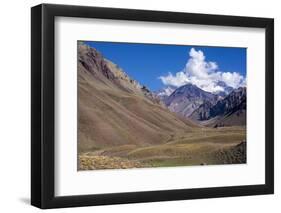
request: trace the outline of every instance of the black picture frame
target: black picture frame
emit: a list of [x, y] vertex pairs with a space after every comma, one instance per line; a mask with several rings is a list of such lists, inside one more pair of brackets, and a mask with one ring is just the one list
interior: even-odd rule
[[[274, 193], [274, 20], [269, 18], [262, 18], [216, 15], [185, 13], [157, 11], [106, 8], [98, 7], [74, 6], [46, 4], [42, 4], [31, 8], [31, 125], [31, 204], [42, 209], [51, 208], [69, 207], [114, 204], [164, 201], [175, 200], [237, 196], [268, 194]], [[265, 64], [266, 105], [265, 152], [265, 184], [260, 185], [230, 186], [209, 188], [185, 189], [121, 193], [63, 196], [57, 197], [54, 195], [55, 183], [54, 159], [55, 127], [55, 115], [54, 54], [54, 21], [57, 16], [69, 17], [92, 18], [154, 22], [210, 25], [246, 27], [255, 28], [264, 28], [266, 33]]]

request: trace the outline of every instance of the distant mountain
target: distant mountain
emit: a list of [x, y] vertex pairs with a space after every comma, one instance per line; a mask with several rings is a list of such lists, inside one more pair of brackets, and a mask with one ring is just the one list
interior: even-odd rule
[[189, 120], [178, 117], [160, 104], [153, 93], [146, 87], [128, 76], [122, 69], [112, 62], [106, 59], [95, 49], [80, 42], [78, 45], [78, 118], [79, 122], [78, 133], [78, 151], [81, 152], [114, 146], [129, 145], [140, 145], [159, 144], [163, 143], [174, 134], [189, 132], [198, 126]]
[[233, 87], [229, 86], [224, 82], [223, 81], [219, 81], [218, 83], [217, 81], [217, 86], [220, 87], [221, 90], [219, 90], [212, 93], [216, 95], [217, 95], [221, 98], [224, 98], [225, 97], [233, 91], [234, 89]]
[[246, 108], [246, 87], [241, 87], [239, 88], [234, 90], [227, 96], [223, 99], [218, 101], [216, 105], [211, 108], [211, 117], [213, 117], [219, 115], [223, 115], [233, 113], [240, 110], [245, 110]]
[[219, 97], [216, 95], [205, 91], [192, 84], [187, 84], [185, 85], [180, 87], [175, 90], [169, 97], [165, 98], [166, 99], [164, 101], [166, 105], [171, 111], [176, 113], [184, 117], [188, 118], [192, 113], [195, 110], [201, 105], [205, 103], [215, 104], [217, 101]]
[[231, 92], [235, 89], [233, 87], [229, 86], [224, 82], [223, 81], [219, 81], [217, 84], [217, 86], [219, 86], [223, 89], [223, 93], [227, 95], [231, 93], [229, 92]]
[[229, 95], [227, 95], [224, 99], [218, 100], [215, 105], [208, 103], [204, 103], [197, 108], [190, 116], [193, 120], [206, 121], [202, 123], [211, 126], [223, 126], [242, 125], [246, 125], [246, 87], [242, 87], [233, 90]]
[[154, 91], [155, 96], [159, 98], [159, 99], [163, 101], [171, 95], [176, 89], [177, 88], [173, 86], [170, 86], [163, 88], [155, 92]]
[[193, 111], [189, 117], [193, 120], [200, 121], [202, 121], [207, 120], [211, 118], [211, 109], [214, 105], [215, 104], [208, 101], [204, 101], [198, 108]]

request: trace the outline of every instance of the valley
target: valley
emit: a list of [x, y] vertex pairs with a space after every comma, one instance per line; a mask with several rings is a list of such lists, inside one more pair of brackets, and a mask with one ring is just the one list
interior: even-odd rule
[[131, 168], [161, 167], [176, 166], [205, 165], [230, 164], [246, 163], [246, 141], [245, 143], [246, 133], [245, 128], [233, 127], [224, 127], [215, 130], [212, 128], [207, 128], [195, 129], [187, 134], [177, 135], [172, 135], [160, 144], [156, 145], [144, 145], [146, 146], [128, 144], [126, 145], [115, 146], [110, 148], [98, 149], [94, 151], [84, 152], [79, 155], [80, 163], [80, 170], [99, 169], [112, 169], [116, 168], [120, 169]]
[[[161, 99], [146, 87], [130, 77], [120, 67], [104, 57], [99, 51], [78, 41], [78, 170], [117, 169], [159, 167], [201, 165], [235, 164], [246, 163], [246, 125], [245, 121], [246, 115], [245, 100], [245, 93], [237, 93], [233, 91], [223, 97], [206, 92], [193, 85], [187, 85], [176, 89], [168, 96]], [[210, 104], [202, 106], [207, 100]]]

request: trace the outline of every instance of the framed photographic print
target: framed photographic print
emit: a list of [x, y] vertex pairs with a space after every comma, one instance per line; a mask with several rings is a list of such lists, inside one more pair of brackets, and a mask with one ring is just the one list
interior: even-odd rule
[[32, 64], [31, 69], [32, 109], [31, 204], [41, 208], [52, 208], [189, 199], [268, 194], [273, 194], [274, 187], [274, 20], [269, 18], [261, 18], [137, 10], [43, 4], [31, 8], [31, 22]]

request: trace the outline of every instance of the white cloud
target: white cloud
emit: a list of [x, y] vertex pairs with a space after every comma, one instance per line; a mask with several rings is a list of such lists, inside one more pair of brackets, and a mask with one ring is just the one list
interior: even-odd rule
[[247, 83], [247, 77], [245, 77], [242, 82], [241, 85], [242, 87], [246, 87]]
[[231, 73], [229, 72], [225, 72], [221, 74], [221, 78], [222, 78], [221, 80], [225, 82], [228, 85], [235, 88], [239, 86], [240, 86], [244, 79], [245, 78], [238, 73], [236, 72]]
[[220, 71], [218, 66], [216, 62], [206, 61], [204, 53], [200, 50], [197, 51], [192, 47], [188, 55], [190, 56], [185, 67], [182, 71], [178, 72], [174, 75], [170, 73], [166, 76], [162, 76], [158, 77], [160, 78], [164, 85], [178, 87], [190, 83], [194, 84], [200, 88], [206, 91], [213, 92], [217, 92], [222, 91], [225, 89], [217, 83], [221, 82], [220, 81], [231, 87], [236, 88], [240, 86], [245, 86], [246, 81], [244, 77], [237, 72], [226, 72]]
[[162, 96], [168, 96], [172, 94], [172, 92], [176, 89], [173, 87], [169, 86], [165, 88], [164, 88], [157, 93], [157, 95], [161, 97]]
[[161, 76], [159, 77], [162, 81], [164, 85], [168, 85], [178, 87], [188, 83], [190, 83], [190, 81], [188, 77], [185, 73], [181, 71], [182, 72], [177, 72], [175, 75], [175, 77], [172, 73], [168, 73], [168, 75], [166, 76]]

